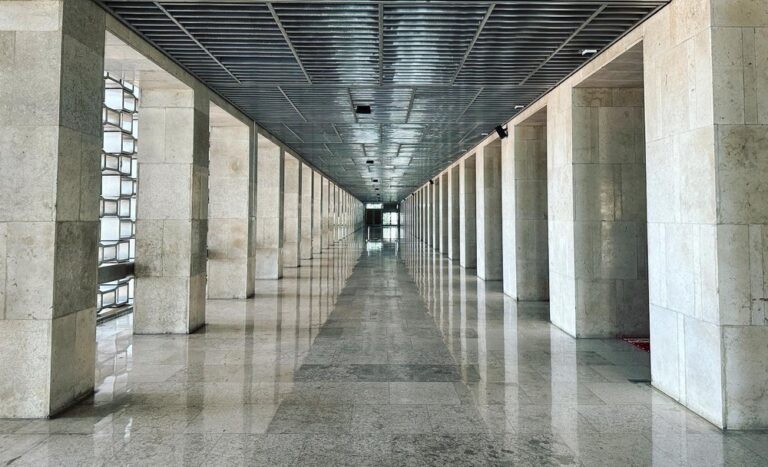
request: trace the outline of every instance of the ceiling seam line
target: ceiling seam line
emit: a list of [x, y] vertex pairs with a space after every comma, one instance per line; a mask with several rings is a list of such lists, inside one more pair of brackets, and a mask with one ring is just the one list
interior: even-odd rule
[[287, 123], [282, 123], [283, 126], [299, 140], [299, 142], [304, 143], [306, 143], [305, 142], [294, 130], [289, 127]]
[[489, 5], [489, 6], [467, 50], [464, 55], [454, 76], [451, 81], [450, 85], [454, 85], [456, 80], [458, 77], [474, 46], [483, 30], [493, 11], [496, 5], [497, 4], [493, 3]]
[[291, 51], [298, 65], [305, 76], [306, 79], [309, 84], [312, 84], [312, 81], [302, 62], [287, 33], [275, 9], [271, 2], [267, 2], [266, 4], [277, 26], [281, 32], [285, 41], [287, 45]]
[[601, 13], [607, 8], [607, 4], [603, 4], [583, 23], [551, 54], [521, 81], [518, 85], [523, 85], [540, 70], [572, 40]]
[[191, 40], [197, 45], [213, 60], [222, 68], [240, 85], [241, 81], [219, 60], [201, 43], [175, 18], [159, 2], [155, 1], [154, 5], [184, 33]]
[[285, 92], [282, 87], [278, 85], [277, 88], [283, 96], [288, 102], [297, 114], [307, 123], [309, 122], [286, 93]]
[[486, 86], [481, 86], [477, 92], [465, 108], [460, 115], [456, 118], [455, 123], [458, 123], [459, 121], [479, 97], [482, 92], [484, 91], [485, 87]]

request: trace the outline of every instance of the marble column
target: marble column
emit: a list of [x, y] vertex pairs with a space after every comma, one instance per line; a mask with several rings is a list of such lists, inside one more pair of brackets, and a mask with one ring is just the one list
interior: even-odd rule
[[257, 207], [256, 266], [255, 279], [280, 279], [283, 274], [283, 230], [284, 226], [283, 207], [284, 173], [284, 161], [285, 155], [283, 149], [259, 133], [258, 138], [256, 199]]
[[445, 171], [440, 175], [439, 206], [439, 251], [443, 254], [447, 254], [448, 250], [449, 220], [448, 211], [449, 205], [448, 198], [449, 172]]
[[323, 193], [323, 183], [324, 177], [318, 172], [313, 172], [313, 202], [312, 207], [313, 211], [312, 218], [312, 256], [319, 255], [322, 251], [324, 233], [323, 228]]
[[300, 261], [301, 220], [302, 178], [301, 163], [293, 156], [287, 153], [284, 155], [284, 179], [283, 202], [283, 267], [290, 267], [294, 268], [299, 266]]
[[134, 327], [135, 334], [191, 333], [205, 324], [206, 267], [209, 191], [209, 93], [201, 84], [193, 89], [179, 82], [171, 84], [166, 80], [151, 81], [143, 80], [141, 89], [139, 131], [141, 144], [137, 155], [140, 193], [137, 200]]
[[210, 193], [208, 239], [208, 271], [207, 298], [212, 299], [246, 298], [254, 294], [255, 212], [255, 161], [256, 153], [254, 126], [244, 123], [221, 108], [211, 104], [210, 111], [210, 147], [209, 151], [210, 167], [209, 189]]
[[433, 241], [433, 195], [432, 184], [428, 183], [424, 186], [425, 198], [425, 237], [424, 241], [428, 247], [433, 247]]
[[0, 418], [43, 418], [54, 414], [93, 391], [95, 369], [97, 256], [99, 234], [100, 152], [102, 144], [101, 109], [103, 100], [104, 12], [93, 3], [84, 1], [43, 1], [35, 2], [0, 2], [0, 167], [3, 179], [0, 185], [0, 375]]
[[537, 120], [516, 125], [502, 145], [502, 189], [504, 249], [504, 293], [518, 300], [531, 301], [547, 301], [549, 296], [548, 226], [547, 221], [547, 142], [546, 111], [542, 111], [543, 116]]
[[476, 214], [477, 277], [487, 281], [498, 281], [503, 279], [503, 271], [501, 190], [501, 140], [495, 139], [479, 147], [476, 157]]
[[477, 253], [476, 236], [476, 155], [473, 154], [460, 161], [459, 168], [459, 228], [460, 232], [459, 255], [459, 262], [461, 267], [469, 269], [476, 268], [476, 257]]
[[460, 166], [458, 164], [451, 166], [448, 170], [448, 244], [447, 255], [450, 260], [459, 260], [460, 252], [460, 240], [461, 238], [459, 214], [460, 216], [459, 204], [459, 174]]
[[301, 218], [300, 259], [312, 259], [313, 255], [313, 218], [315, 210], [314, 205], [314, 196], [315, 192], [314, 187], [314, 173], [311, 167], [303, 163], [301, 168], [302, 172], [301, 178], [302, 184], [301, 191], [302, 195], [301, 200]]
[[768, 222], [768, 119], [764, 78], [768, 70], [764, 52], [768, 46], [768, 13], [763, 2], [731, 0], [703, 2], [704, 7], [694, 10], [684, 2], [648, 24], [644, 44], [648, 243], [649, 265], [651, 360], [653, 385], [722, 428], [737, 429], [768, 429]]

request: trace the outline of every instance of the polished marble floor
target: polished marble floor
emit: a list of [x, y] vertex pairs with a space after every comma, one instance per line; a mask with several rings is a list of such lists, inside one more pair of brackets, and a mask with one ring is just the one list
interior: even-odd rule
[[298, 268], [287, 270], [284, 280], [260, 282], [254, 300], [208, 302], [208, 326], [190, 336], [132, 336], [130, 316], [99, 326], [97, 390], [93, 397], [52, 420], [0, 420], [0, 464], [25, 465], [482, 465], [768, 465], [768, 433], [724, 433], [649, 386], [649, 355], [614, 340], [575, 340], [548, 323], [546, 303], [516, 303], [501, 294], [500, 283], [485, 283], [419, 243], [398, 239], [395, 231], [374, 231], [367, 242], [359, 233]]

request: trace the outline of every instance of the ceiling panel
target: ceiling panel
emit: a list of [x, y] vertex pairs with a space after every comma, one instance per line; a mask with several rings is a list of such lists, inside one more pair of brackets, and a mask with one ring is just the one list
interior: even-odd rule
[[[668, 1], [664, 0], [520, 0], [501, 2], [469, 1], [303, 1], [212, 1], [190, 0], [176, 2], [102, 0], [108, 10], [304, 157], [362, 200], [398, 201], [510, 118], [589, 60], [579, 52], [585, 48], [602, 50]], [[370, 105], [371, 114], [355, 114], [357, 105]]]

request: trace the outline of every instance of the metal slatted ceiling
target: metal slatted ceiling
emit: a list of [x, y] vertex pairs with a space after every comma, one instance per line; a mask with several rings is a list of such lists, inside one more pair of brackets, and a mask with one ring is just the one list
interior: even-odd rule
[[[375, 185], [385, 201], [401, 199], [516, 113], [516, 106], [530, 103], [588, 60], [578, 52], [585, 48], [603, 49], [668, 0], [514, 0], [498, 2], [472, 1], [340, 1], [200, 1], [155, 2], [147, 0], [101, 0], [109, 10], [279, 138], [362, 200], [376, 199]], [[356, 105], [371, 105], [371, 114], [354, 114]]]

